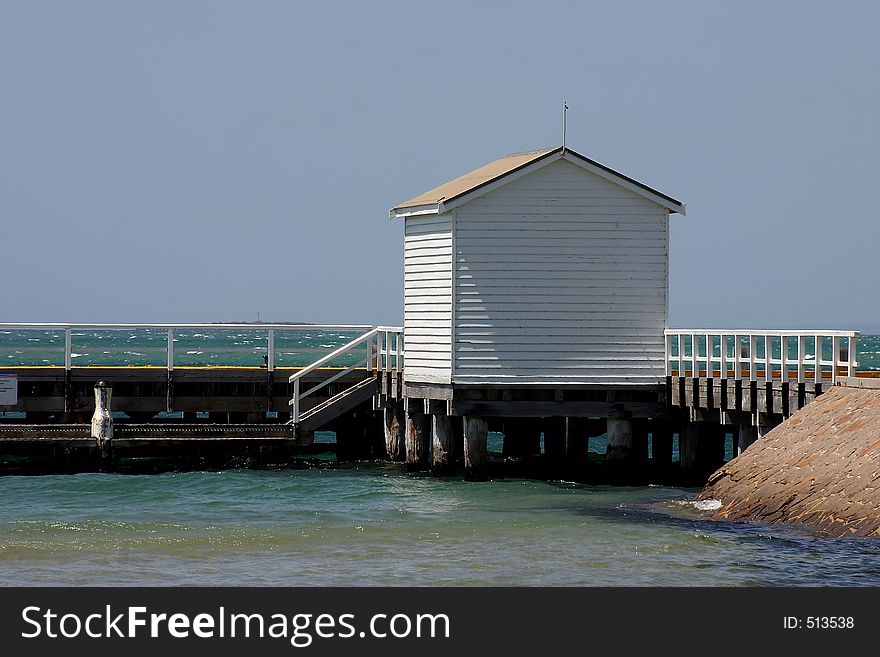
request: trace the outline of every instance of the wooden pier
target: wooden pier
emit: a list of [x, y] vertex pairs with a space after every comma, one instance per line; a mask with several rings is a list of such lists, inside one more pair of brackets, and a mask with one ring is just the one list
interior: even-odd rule
[[[472, 480], [503, 473], [588, 480], [683, 482], [699, 484], [724, 461], [724, 436], [733, 434], [735, 455], [834, 385], [857, 385], [869, 374], [856, 369], [857, 332], [675, 331], [665, 331], [667, 375], [656, 384], [615, 386], [569, 383], [564, 385], [436, 384], [406, 381], [403, 333], [396, 327], [374, 327], [304, 367], [15, 367], [2, 370], [18, 379], [17, 404], [3, 407], [21, 414], [0, 421], [0, 470], [8, 472], [76, 471], [81, 469], [134, 470], [199, 467], [260, 466], [287, 467], [300, 458], [333, 452], [337, 460], [386, 459], [405, 463], [411, 471], [428, 470], [441, 475], [463, 472]], [[103, 450], [87, 424], [96, 409], [94, 385], [99, 380], [113, 387], [111, 407], [129, 417], [116, 419], [111, 450]], [[588, 455], [589, 440], [607, 434], [608, 447], [601, 469]], [[503, 434], [502, 462], [493, 462], [486, 449], [489, 430]], [[335, 431], [336, 443], [313, 444], [315, 430]], [[348, 367], [331, 367], [327, 364], [353, 354]], [[673, 453], [674, 436], [678, 436], [678, 454]]]
[[[63, 361], [56, 367], [3, 367], [0, 385], [15, 380], [15, 400], [0, 409], [24, 412], [24, 419], [4, 418], [0, 430], [0, 451], [72, 440], [94, 440], [102, 468], [113, 469], [127, 449], [187, 443], [196, 455], [229, 444], [247, 448], [261, 440], [275, 463], [310, 447], [315, 430], [334, 430], [338, 460], [385, 458], [442, 475], [460, 471], [476, 480], [498, 472], [572, 479], [701, 483], [724, 460], [726, 435], [734, 435], [734, 455], [834, 385], [858, 380], [857, 331], [768, 331], [760, 329], [668, 329], [669, 217], [686, 213], [684, 203], [565, 147], [519, 153], [501, 158], [395, 206], [389, 216], [404, 223], [404, 326], [174, 325], [0, 325], [0, 329], [40, 330], [50, 326], [64, 336]], [[146, 326], [158, 336], [152, 349], [163, 354], [164, 364], [150, 367], [75, 367], [73, 341], [77, 330], [129, 330]], [[263, 331], [265, 342], [248, 357], [263, 362], [241, 367], [181, 365], [175, 337], [185, 331], [234, 329]], [[351, 340], [295, 365], [284, 364], [276, 338], [279, 331], [347, 328]], [[114, 435], [81, 435], [95, 409], [125, 412]], [[490, 430], [504, 434], [502, 460], [489, 458], [487, 440]], [[112, 409], [100, 409], [94, 385], [112, 386]], [[607, 435], [607, 450], [601, 460], [588, 451], [591, 439]]]

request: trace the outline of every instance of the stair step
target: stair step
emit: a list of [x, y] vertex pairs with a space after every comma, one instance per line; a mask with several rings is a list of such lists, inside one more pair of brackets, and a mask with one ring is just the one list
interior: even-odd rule
[[346, 389], [300, 415], [298, 425], [301, 429], [310, 430], [318, 428], [375, 395], [378, 389], [378, 379], [370, 377]]

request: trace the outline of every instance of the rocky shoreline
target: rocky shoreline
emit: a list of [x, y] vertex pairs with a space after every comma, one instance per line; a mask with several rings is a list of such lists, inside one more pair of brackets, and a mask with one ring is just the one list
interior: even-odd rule
[[880, 389], [873, 387], [865, 389], [837, 386], [801, 410], [713, 474], [697, 499], [721, 501], [721, 506], [711, 515], [715, 519], [780, 523], [798, 523], [813, 528], [821, 534], [838, 537], [847, 536], [880, 537]]

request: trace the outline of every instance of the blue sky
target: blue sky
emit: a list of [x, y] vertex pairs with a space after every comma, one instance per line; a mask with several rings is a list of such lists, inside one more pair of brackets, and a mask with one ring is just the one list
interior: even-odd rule
[[387, 219], [390, 206], [506, 153], [559, 144], [561, 99], [570, 102], [568, 146], [688, 203], [688, 216], [672, 218], [670, 323], [674, 326], [880, 328], [880, 259], [875, 193], [880, 169], [878, 3], [746, 2], [509, 2], [0, 2], [0, 248], [4, 285], [4, 321], [223, 321], [255, 319], [394, 324], [402, 319], [402, 226]]

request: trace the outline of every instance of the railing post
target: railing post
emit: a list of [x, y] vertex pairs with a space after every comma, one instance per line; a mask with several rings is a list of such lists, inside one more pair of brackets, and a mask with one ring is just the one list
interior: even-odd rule
[[268, 329], [267, 346], [267, 370], [270, 372], [274, 371], [275, 349], [275, 334], [274, 329]]
[[756, 358], [757, 336], [753, 334], [749, 334], [749, 377], [750, 381], [757, 381], [756, 362]]
[[404, 333], [402, 329], [401, 331], [397, 332], [396, 338], [397, 354], [397, 360], [396, 364], [398, 372], [403, 372], [403, 343]]
[[805, 383], [806, 380], [804, 363], [806, 350], [806, 335], [798, 335], [798, 349], [797, 372], [797, 377], [798, 383]]
[[697, 356], [698, 356], [698, 349], [697, 345], [696, 334], [692, 332], [691, 337], [692, 374], [693, 378], [699, 378], [699, 372]]
[[383, 332], [378, 332], [376, 335], [376, 367], [377, 373], [381, 373], [383, 370]]
[[713, 355], [713, 340], [708, 332], [705, 337], [706, 347], [706, 374], [707, 378], [713, 378], [714, 370], [712, 366]]
[[684, 356], [684, 335], [680, 333], [677, 334], [678, 348], [678, 377], [685, 377], [685, 373], [684, 364], [685, 361]]
[[816, 334], [815, 338], [814, 357], [815, 364], [814, 371], [814, 382], [817, 384], [821, 383], [822, 373], [821, 375], [822, 369], [821, 363], [822, 359], [822, 336]]
[[725, 379], [727, 378], [727, 336], [722, 333], [719, 338], [720, 345], [720, 378]]
[[788, 374], [788, 355], [789, 337], [784, 335], [780, 337], [780, 345], [781, 375], [781, 380], [783, 383], [787, 383], [789, 379]]
[[742, 342], [740, 334], [734, 334], [734, 369], [735, 367], [734, 376], [734, 380], [741, 380], [742, 376]]
[[167, 367], [168, 371], [172, 371], [174, 367], [174, 347], [173, 343], [174, 337], [174, 332], [172, 328], [168, 328], [167, 333]]
[[292, 403], [291, 420], [295, 425], [299, 420], [300, 394], [300, 380], [295, 378], [294, 382]]
[[765, 334], [764, 337], [765, 346], [764, 350], [765, 352], [764, 356], [765, 366], [765, 382], [772, 382], [773, 377], [772, 372], [772, 340], [771, 336]]
[[848, 351], [847, 376], [852, 377], [856, 376], [856, 372], [855, 368], [856, 360], [857, 338], [856, 336], [850, 336], [848, 339]]
[[832, 385], [836, 383], [838, 371], [838, 367], [840, 358], [840, 341], [838, 336], [832, 336]]
[[70, 370], [72, 366], [72, 329], [68, 327], [65, 331], [64, 364], [65, 370]]

